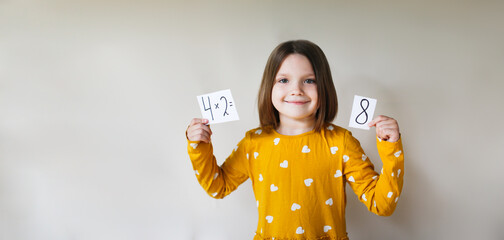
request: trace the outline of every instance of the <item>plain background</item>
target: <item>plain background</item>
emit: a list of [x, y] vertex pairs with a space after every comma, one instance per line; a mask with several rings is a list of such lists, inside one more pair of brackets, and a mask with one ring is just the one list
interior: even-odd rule
[[[198, 184], [186, 151], [185, 130], [191, 119], [200, 116], [196, 95], [231, 88], [241, 120], [212, 126], [216, 157], [221, 164], [247, 130], [258, 126], [257, 93], [267, 57], [278, 43], [293, 39], [308, 39], [319, 45], [325, 52], [332, 70], [341, 108], [334, 123], [347, 128], [354, 94], [378, 99], [376, 113], [392, 116], [399, 121], [406, 155], [404, 189], [394, 215], [382, 218], [369, 213], [348, 187], [347, 230], [351, 239], [504, 239], [504, 197], [502, 107], [504, 68], [504, 3], [500, 1], [230, 1], [222, 2], [198, 1], [176, 1], [90, 0], [62, 1], [0, 0], [0, 239], [94, 239], [252, 239], [257, 223], [257, 208], [249, 179], [224, 200], [216, 200], [208, 196]], [[381, 168], [372, 131], [350, 129], [359, 140], [377, 169]]]

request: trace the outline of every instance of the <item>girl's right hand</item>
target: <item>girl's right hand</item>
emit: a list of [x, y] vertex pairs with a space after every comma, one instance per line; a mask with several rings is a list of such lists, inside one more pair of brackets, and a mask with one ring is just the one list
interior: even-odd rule
[[207, 119], [195, 118], [193, 118], [186, 131], [186, 136], [189, 141], [199, 141], [207, 143], [210, 143], [211, 139], [212, 132], [209, 125], [205, 125], [209, 122], [208, 121]]

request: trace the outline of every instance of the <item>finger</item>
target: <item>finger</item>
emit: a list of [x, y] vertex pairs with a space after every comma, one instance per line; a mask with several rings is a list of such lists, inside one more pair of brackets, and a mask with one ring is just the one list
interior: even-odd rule
[[202, 129], [198, 129], [189, 133], [188, 134], [188, 139], [191, 141], [200, 141], [207, 142], [207, 144], [210, 140], [210, 134], [206, 131]]
[[377, 124], [376, 128], [377, 126], [377, 128], [386, 129], [398, 129], [398, 128], [397, 124], [396, 124], [392, 122], [393, 123], [381, 123]]
[[207, 143], [211, 142], [210, 141], [210, 136], [206, 133], [204, 133], [202, 134], [197, 137], [199, 140], [199, 141]]
[[189, 141], [200, 142], [208, 143], [210, 142], [210, 138], [207, 136], [200, 135], [196, 136], [193, 136], [193, 137], [189, 139]]
[[371, 121], [368, 125], [369, 127], [373, 127], [374, 126], [378, 123], [382, 121], [384, 121], [388, 119], [389, 119], [389, 117], [382, 115], [380, 115], [378, 116]]
[[380, 139], [385, 140], [386, 140], [386, 135], [384, 133], [382, 128], [376, 128], [376, 134]]
[[209, 121], [205, 119], [203, 119], [203, 121], [201, 123], [194, 125], [195, 130], [196, 129], [200, 129], [200, 128], [205, 130], [206, 131], [210, 133], [211, 136], [212, 132], [212, 129], [211, 131], [210, 125], [207, 125], [204, 123]]
[[190, 123], [189, 126], [193, 126], [194, 125], [202, 122], [202, 119], [200, 118], [193, 118]]
[[399, 137], [399, 132], [395, 130], [391, 129], [387, 129], [383, 131], [383, 134], [387, 137], [387, 141], [391, 142], [395, 142], [398, 141]]
[[198, 124], [207, 124], [209, 120], [208, 119], [200, 118], [193, 118], [190, 123], [189, 126], [195, 125]]
[[[191, 141], [202, 141], [209, 142], [212, 132], [209, 126], [201, 123], [197, 123], [197, 124], [191, 126], [190, 125], [186, 131], [186, 137]], [[202, 135], [207, 136], [209, 136], [205, 139], [201, 138]]]
[[381, 125], [381, 126], [376, 128], [377, 130], [377, 135], [380, 139], [384, 140], [388, 140], [392, 135], [395, 135], [392, 133], [398, 133], [398, 129], [394, 124], [390, 124], [390, 126], [388, 125]]
[[377, 133], [377, 137], [381, 139], [381, 140], [388, 141], [390, 137], [389, 135], [388, 135], [382, 131], [379, 135]]
[[380, 127], [382, 128], [377, 128], [377, 137], [378, 137], [383, 140], [391, 142], [397, 142], [400, 137], [400, 133], [398, 128], [396, 127], [390, 127], [392, 128], [384, 127]]
[[393, 126], [397, 126], [398, 129], [398, 125], [396, 120], [395, 122], [395, 119], [389, 118], [388, 119], [381, 121], [377, 122], [375, 125], [378, 129], [378, 127], [389, 126], [389, 125]]
[[202, 129], [203, 129], [209, 133], [209, 135], [212, 135], [213, 134], [211, 129], [210, 126], [211, 125], [202, 125]]
[[204, 125], [200, 123], [192, 126], [188, 128], [187, 133], [188, 131], [188, 135], [192, 135], [199, 134], [203, 132], [205, 132], [209, 135], [211, 135], [211, 131], [209, 126], [205, 125]]
[[212, 133], [212, 132], [209, 126], [204, 124], [208, 123], [208, 119], [204, 119], [194, 118], [191, 122], [186, 130], [186, 132], [189, 132], [199, 128], [206, 127], [207, 131], [209, 131], [211, 135]]

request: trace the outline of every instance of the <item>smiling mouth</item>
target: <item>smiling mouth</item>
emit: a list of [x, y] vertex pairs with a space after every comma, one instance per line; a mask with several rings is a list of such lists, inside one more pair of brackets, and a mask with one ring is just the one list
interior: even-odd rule
[[308, 101], [284, 101], [287, 103], [297, 105], [302, 105], [310, 102]]

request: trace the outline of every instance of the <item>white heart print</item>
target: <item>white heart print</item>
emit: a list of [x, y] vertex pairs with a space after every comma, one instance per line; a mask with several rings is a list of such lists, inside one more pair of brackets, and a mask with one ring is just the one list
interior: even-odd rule
[[295, 203], [293, 203], [291, 207], [291, 210], [294, 211], [295, 211], [301, 208], [301, 206], [299, 204]]
[[326, 200], [325, 204], [331, 206], [333, 205], [333, 199], [332, 198], [328, 198], [330, 199]]
[[389, 192], [387, 196], [389, 198], [391, 198], [393, 196], [393, 192]]
[[194, 148], [192, 149], [196, 149], [198, 145], [197, 143], [190, 143], [190, 146]]
[[258, 152], [254, 152], [254, 157], [256, 160], [259, 154]]
[[285, 160], [281, 163], [280, 162], [280, 167], [285, 168], [289, 167], [288, 166], [288, 162], [289, 161]]
[[324, 232], [327, 232], [332, 229], [331, 226], [326, 226], [328, 225], [324, 226]]
[[296, 234], [303, 234], [304, 233], [304, 229], [302, 227], [298, 227], [296, 230]]
[[219, 175], [218, 171], [216, 174], [215, 172], [213, 179], [215, 180]]
[[198, 170], [195, 170], [195, 174], [198, 175], [199, 175], [199, 174]]
[[262, 182], [263, 181], [263, 177], [262, 174], [259, 174], [259, 181]]
[[348, 179], [349, 182], [355, 182], [353, 175], [352, 177], [351, 175]]
[[249, 158], [249, 154], [247, 152], [246, 157], [248, 160]]
[[337, 170], [334, 176], [336, 178], [343, 176], [342, 175], [342, 174], [341, 170]]
[[266, 219], [268, 223], [271, 223], [273, 220], [273, 216], [266, 216]]
[[271, 184], [270, 188], [271, 192], [274, 192], [278, 190], [278, 187], [273, 184]]
[[398, 169], [397, 177], [399, 177], [401, 172], [401, 169]]
[[402, 151], [400, 149], [398, 152], [394, 153], [395, 158], [396, 157], [399, 157], [401, 155]]
[[333, 155], [336, 154], [337, 150], [338, 152], [338, 147], [334, 146], [335, 147], [331, 147], [331, 152]]
[[304, 182], [307, 187], [309, 187], [313, 181], [313, 179], [309, 178], [307, 179], [305, 179]]
[[302, 150], [303, 153], [309, 153], [311, 151], [307, 145], [305, 145]]
[[260, 135], [262, 132], [262, 131], [263, 130], [259, 129], [255, 131], [255, 135], [256, 134]]
[[334, 127], [331, 125], [326, 128], [331, 131], [334, 130]]
[[362, 160], [364, 161], [368, 158], [367, 157], [364, 153], [362, 156]]
[[211, 195], [214, 197], [216, 197], [218, 193], [216, 192]]
[[234, 151], [236, 152], [238, 150], [238, 146], [235, 146]]
[[366, 203], [367, 201], [367, 199], [365, 194], [364, 195], [363, 193], [362, 198]]
[[349, 160], [349, 156], [345, 155], [343, 157], [344, 162], [347, 162]]
[[278, 145], [278, 144], [280, 140], [280, 138], [275, 138], [274, 140], [274, 144], [277, 145]]

